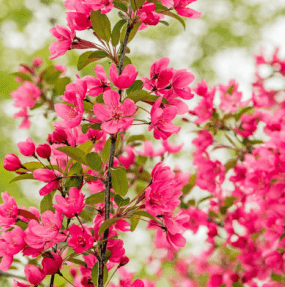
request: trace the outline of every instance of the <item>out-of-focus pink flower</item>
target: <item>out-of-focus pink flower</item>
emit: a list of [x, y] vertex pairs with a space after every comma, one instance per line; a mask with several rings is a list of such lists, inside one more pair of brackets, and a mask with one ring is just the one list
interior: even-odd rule
[[41, 93], [40, 89], [33, 83], [27, 81], [15, 91], [11, 92], [11, 97], [15, 100], [14, 105], [15, 107], [26, 108], [32, 108], [35, 104], [38, 98], [40, 97]]
[[122, 155], [121, 154], [118, 158], [121, 164], [127, 169], [134, 163], [135, 159], [135, 155], [132, 147], [130, 146], [126, 146], [125, 149], [126, 154], [127, 154], [126, 156]]
[[110, 134], [114, 134], [121, 131], [125, 130], [132, 124], [133, 120], [132, 116], [135, 112], [136, 108], [134, 102], [130, 99], [125, 99], [121, 105], [120, 100], [120, 95], [116, 92], [112, 90], [104, 91], [103, 98], [106, 105], [100, 104], [94, 104], [93, 109], [95, 115], [100, 121], [105, 122], [101, 125], [101, 129], [105, 132]]
[[178, 15], [189, 18], [195, 19], [200, 17], [201, 15], [201, 13], [194, 10], [185, 6], [189, 5], [197, 0], [173, 0], [174, 5], [174, 9], [175, 9]]
[[42, 66], [43, 62], [42, 58], [38, 57], [37, 57], [33, 59], [33, 66], [38, 67]]
[[25, 156], [33, 156], [35, 153], [35, 145], [32, 139], [31, 138], [27, 138], [26, 141], [22, 142], [19, 142], [17, 145], [21, 154]]

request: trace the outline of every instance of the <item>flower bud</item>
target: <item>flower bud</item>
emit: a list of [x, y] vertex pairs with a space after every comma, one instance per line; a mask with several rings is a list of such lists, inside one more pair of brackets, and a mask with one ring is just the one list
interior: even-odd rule
[[24, 272], [27, 279], [32, 285], [36, 286], [40, 283], [41, 283], [44, 278], [45, 278], [45, 274], [43, 270], [40, 268], [34, 265], [26, 265]]
[[120, 261], [120, 262], [119, 266], [121, 267], [126, 265], [129, 261], [129, 258], [127, 256], [123, 256]]
[[42, 158], [49, 158], [51, 155], [51, 148], [48, 144], [44, 143], [45, 144], [40, 144], [36, 149], [37, 154]]
[[46, 254], [44, 260], [43, 258], [42, 263], [43, 269], [46, 275], [52, 275], [58, 272], [59, 269], [61, 268], [62, 262], [63, 261], [61, 256], [55, 253], [51, 252], [51, 253]]
[[16, 155], [12, 154], [7, 154], [4, 159], [4, 163], [3, 165], [6, 170], [11, 171], [15, 171], [22, 167], [22, 165], [19, 158]]
[[53, 132], [51, 136], [52, 142], [55, 143], [59, 144], [62, 143], [66, 143], [67, 141], [67, 135], [65, 131], [63, 130], [65, 129], [60, 128], [56, 128]]
[[25, 156], [33, 156], [35, 152], [35, 145], [31, 138], [26, 138], [28, 139], [24, 142], [19, 142], [17, 145], [21, 154]]

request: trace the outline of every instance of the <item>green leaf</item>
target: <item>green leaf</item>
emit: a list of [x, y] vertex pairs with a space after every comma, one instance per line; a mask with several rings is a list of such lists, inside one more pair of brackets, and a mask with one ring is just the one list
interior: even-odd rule
[[91, 102], [87, 101], [86, 102], [84, 99], [83, 104], [84, 111], [88, 112], [92, 112], [93, 110], [93, 104]]
[[108, 55], [106, 52], [102, 51], [94, 51], [96, 52], [90, 51], [88, 51], [80, 55], [78, 61], [77, 65], [77, 69], [80, 71], [81, 70], [86, 66], [91, 63], [99, 60], [108, 56]]
[[12, 75], [18, 77], [19, 77], [23, 80], [32, 82], [32, 78], [28, 75], [22, 72], [15, 72], [10, 75]]
[[158, 221], [158, 219], [147, 212], [147, 211], [140, 210], [135, 212], [134, 211], [133, 215], [142, 216], [147, 218], [152, 219], [156, 221]]
[[141, 90], [143, 85], [143, 82], [140, 80], [136, 80], [127, 90], [127, 95], [128, 95], [132, 92], [139, 90]]
[[83, 219], [87, 222], [88, 222], [92, 221], [93, 217], [93, 215], [83, 210], [82, 210], [80, 214], [78, 216]]
[[55, 83], [54, 87], [54, 91], [55, 95], [63, 95], [67, 85], [70, 83], [71, 83], [71, 79], [68, 77], [61, 77], [63, 78], [59, 78]]
[[95, 124], [86, 124], [82, 126], [82, 131], [85, 135], [87, 133], [89, 129], [100, 130], [101, 130], [101, 124], [97, 123]]
[[92, 153], [87, 154], [86, 156], [86, 160], [90, 168], [92, 168], [92, 169], [97, 171], [101, 171], [102, 167], [102, 161], [100, 157], [97, 153], [92, 152]]
[[140, 220], [140, 218], [129, 218], [130, 223], [131, 227], [130, 231], [133, 232], [136, 228]]
[[74, 263], [78, 265], [83, 265], [81, 266], [87, 267], [86, 263], [82, 260], [74, 258], [70, 258], [66, 261]]
[[169, 26], [169, 23], [168, 22], [163, 20], [159, 20], [159, 24], [160, 23], [166, 26]]
[[110, 137], [106, 142], [102, 151], [101, 155], [104, 163], [106, 163], [107, 162], [109, 158], [109, 155], [111, 143]]
[[110, 40], [111, 34], [111, 24], [108, 18], [105, 14], [101, 14], [101, 11], [91, 11], [91, 15], [90, 16], [92, 24], [93, 29], [99, 37], [103, 40], [107, 42]]
[[279, 274], [273, 273], [271, 273], [271, 279], [275, 281], [279, 282], [283, 281], [283, 276]]
[[[103, 280], [103, 284], [104, 286], [107, 281], [108, 279], [108, 270], [106, 266], [107, 265], [104, 265], [104, 269]], [[108, 249], [106, 252], [106, 256], [107, 254]]]
[[22, 230], [26, 230], [27, 226], [28, 228], [28, 223], [26, 222], [21, 221], [17, 221], [14, 225], [15, 225], [19, 226]]
[[128, 182], [125, 170], [123, 168], [119, 167], [114, 167], [116, 168], [111, 168], [111, 174], [112, 186], [116, 193], [117, 193], [122, 196], [124, 196], [127, 194], [128, 190]]
[[127, 21], [124, 19], [122, 19], [118, 21], [114, 27], [112, 31], [111, 38], [111, 42], [114, 47], [118, 45], [120, 38], [120, 33], [123, 26]]
[[[32, 161], [34, 162], [28, 162], [22, 165], [25, 166], [28, 170], [33, 171], [37, 169], [44, 168], [44, 165], [39, 162], [38, 162]], [[17, 172], [24, 173], [28, 172], [27, 171], [26, 169], [22, 168], [21, 168], [17, 170]]]
[[[159, 98], [161, 98], [158, 96], [150, 95], [149, 92], [148, 92], [144, 90], [138, 90], [131, 92], [128, 96], [128, 98], [132, 99], [135, 102], [141, 101], [148, 102], [154, 102]], [[164, 98], [162, 99], [162, 103], [166, 103], [167, 105], [168, 101]]]
[[236, 158], [232, 158], [228, 160], [225, 165], [225, 173], [227, 173], [227, 171], [235, 167], [237, 163], [238, 159]]
[[94, 146], [94, 143], [93, 142], [89, 140], [89, 141], [86, 142], [78, 146], [78, 148], [84, 152], [86, 154], [90, 152]]
[[123, 10], [123, 11], [128, 12], [128, 8], [127, 7], [124, 3], [117, 1], [113, 1], [114, 7], [118, 9]]
[[[129, 35], [128, 42], [128, 43], [132, 41], [132, 40], [136, 34], [141, 24], [142, 23], [138, 22], [134, 24], [131, 31]], [[125, 25], [122, 30], [121, 33], [120, 38], [120, 42], [122, 42], [123, 44], [124, 40], [127, 26]]]
[[54, 66], [51, 66], [47, 67], [44, 71], [43, 75], [43, 79], [49, 84], [51, 84], [55, 83], [58, 79], [62, 72], [58, 70], [56, 70]]
[[232, 285], [232, 287], [243, 287], [243, 284], [239, 282], [233, 282]]
[[252, 114], [254, 112], [254, 108], [252, 107], [246, 106], [248, 107], [241, 108], [235, 115], [235, 120], [238, 121], [242, 115], [243, 114], [247, 113], [248, 114]]
[[145, 0], [131, 0], [131, 4], [133, 11], [136, 11], [141, 8], [141, 7], [145, 2]]
[[93, 282], [95, 286], [97, 286], [98, 278], [98, 261], [93, 267], [91, 273], [91, 277]]
[[145, 136], [141, 134], [142, 135], [134, 135], [130, 136], [127, 140], [127, 143], [129, 143], [137, 141], [145, 141], [146, 139], [146, 137]]
[[55, 192], [52, 192], [48, 194], [44, 196], [44, 197], [41, 201], [40, 205], [40, 209], [41, 213], [43, 213], [48, 210], [54, 211], [53, 204], [53, 196]]
[[67, 147], [59, 147], [56, 149], [64, 153], [70, 157], [74, 160], [82, 164], [87, 165], [88, 165], [86, 161], [85, 154], [81, 149], [75, 147], [69, 146], [65, 146]]
[[121, 197], [120, 195], [116, 194], [114, 198], [115, 203], [119, 206], [124, 206], [126, 205], [130, 202], [130, 198], [129, 197], [125, 198]]
[[164, 6], [159, 3], [155, 3], [155, 12], [156, 12], [166, 15], [175, 19], [179, 21], [182, 25], [185, 30], [186, 28], [185, 22], [182, 17], [178, 16], [178, 15], [171, 12], [170, 12], [168, 8]]
[[33, 174], [31, 173], [26, 173], [28, 174], [23, 174], [13, 178], [10, 182], [10, 183], [22, 180], [29, 179], [34, 179], [33, 176]]
[[236, 197], [230, 196], [226, 198], [224, 204], [224, 206], [228, 208], [232, 206], [233, 205], [235, 200], [236, 200]]
[[[79, 188], [81, 185], [83, 181], [83, 176], [74, 176], [66, 178], [65, 184], [65, 188], [68, 190], [72, 187], [74, 187]], [[69, 176], [74, 175], [82, 174], [83, 172], [81, 164], [79, 162], [75, 162], [71, 167], [68, 174]]]
[[[85, 203], [88, 204], [96, 204], [103, 203], [105, 198], [105, 191], [102, 191], [98, 193], [92, 195], [87, 198], [86, 199]], [[110, 198], [114, 197], [116, 195], [112, 192], [110, 192]]]
[[122, 218], [114, 217], [116, 218], [112, 218], [104, 221], [101, 225], [99, 229], [99, 239], [100, 237], [103, 233], [106, 230], [113, 224], [117, 221], [119, 220], [123, 220], [123, 218]]
[[198, 204], [203, 203], [201, 202], [205, 201], [214, 197], [213, 195], [209, 195], [211, 196], [207, 196], [203, 198], [198, 201]]

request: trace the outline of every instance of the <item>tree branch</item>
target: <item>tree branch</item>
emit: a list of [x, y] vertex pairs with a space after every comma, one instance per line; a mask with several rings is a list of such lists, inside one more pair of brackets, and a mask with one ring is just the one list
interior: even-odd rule
[[[108, 220], [110, 217], [110, 190], [112, 182], [111, 181], [111, 169], [113, 166], [113, 162], [115, 154], [115, 149], [117, 137], [117, 133], [111, 136], [111, 142], [109, 158], [107, 176], [105, 187], [105, 220]], [[100, 248], [100, 254], [98, 268], [98, 287], [103, 287], [104, 269], [105, 263], [105, 259], [106, 261], [105, 255], [107, 247], [107, 241], [109, 233], [109, 229], [106, 229], [103, 234], [102, 242]], [[125, 37], [123, 43], [121, 54], [120, 61], [117, 67], [118, 75], [122, 74], [124, 63], [127, 45], [129, 39], [130, 33], [133, 27], [129, 18], [127, 26]], [[120, 97], [121, 99], [122, 90], [119, 90]], [[131, 15], [131, 6], [129, 9], [129, 15]]]

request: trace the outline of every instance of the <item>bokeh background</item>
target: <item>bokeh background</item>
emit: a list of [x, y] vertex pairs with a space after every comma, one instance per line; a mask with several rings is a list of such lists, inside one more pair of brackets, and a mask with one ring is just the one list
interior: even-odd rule
[[[169, 28], [163, 25], [148, 28], [140, 32], [130, 46], [131, 51], [130, 58], [140, 72], [140, 76], [148, 76], [150, 66], [153, 61], [168, 56], [171, 60], [171, 66], [177, 69], [186, 68], [194, 74], [197, 81], [204, 79], [212, 86], [219, 83], [227, 84], [230, 79], [235, 78], [240, 84], [240, 88], [245, 98], [250, 96], [250, 85], [254, 76], [254, 59], [253, 55], [262, 49], [269, 55], [276, 47], [280, 47], [280, 54], [285, 57], [285, 0], [268, 1], [264, 0], [199, 0], [190, 7], [202, 12], [202, 18], [186, 20], [186, 30], [184, 31], [180, 23], [174, 20], [166, 19], [170, 24]], [[31, 129], [27, 130], [18, 130], [19, 120], [13, 119], [13, 114], [16, 110], [10, 97], [11, 91], [15, 90], [19, 85], [10, 74], [17, 71], [19, 64], [24, 63], [30, 64], [33, 58], [41, 56], [46, 67], [50, 64], [48, 47], [54, 40], [49, 31], [55, 23], [66, 26], [64, 0], [0, 0], [0, 130], [0, 192], [7, 191], [16, 198], [19, 205], [28, 206], [32, 203], [37, 206], [36, 195], [29, 183], [20, 184], [16, 183], [8, 184], [14, 175], [4, 169], [2, 164], [5, 154], [12, 153], [19, 155], [16, 144], [19, 141], [25, 140], [28, 136], [33, 138], [36, 143], [44, 142], [52, 126], [50, 121], [45, 119], [40, 113], [34, 115], [35, 119]], [[94, 63], [88, 66], [78, 73], [76, 67], [78, 56], [81, 51], [70, 51], [65, 55], [54, 60], [54, 63], [60, 63], [68, 66], [68, 76], [75, 80], [77, 73], [81, 76], [93, 73]], [[142, 242], [151, 240], [142, 233], [137, 236]]]

